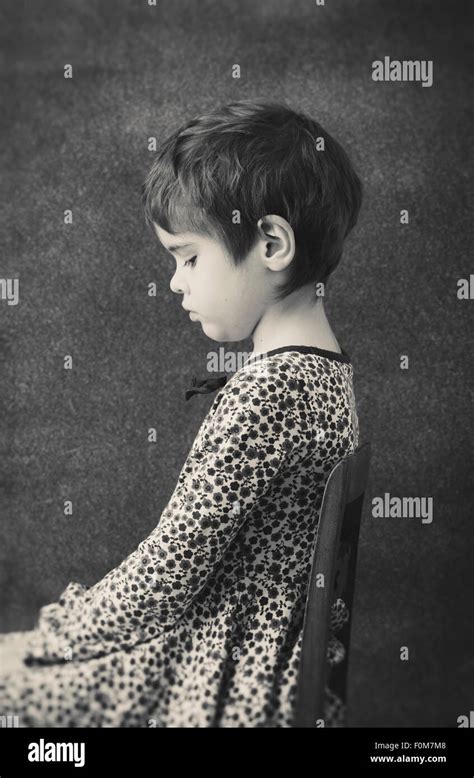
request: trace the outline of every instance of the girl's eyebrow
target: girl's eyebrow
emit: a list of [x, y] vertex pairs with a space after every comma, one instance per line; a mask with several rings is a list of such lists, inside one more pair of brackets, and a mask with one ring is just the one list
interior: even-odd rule
[[191, 245], [193, 245], [189, 243], [185, 243], [187, 244], [176, 245], [178, 246], [172, 246], [168, 247], [167, 251], [171, 252], [175, 252], [181, 250], [179, 249], [185, 248]]

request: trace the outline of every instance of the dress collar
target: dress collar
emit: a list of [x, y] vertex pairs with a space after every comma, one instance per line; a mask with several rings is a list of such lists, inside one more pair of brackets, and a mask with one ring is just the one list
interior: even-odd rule
[[[296, 351], [300, 353], [314, 354], [343, 363], [350, 363], [350, 357], [342, 348], [342, 353], [311, 346], [295, 345], [293, 346], [284, 346], [264, 352], [253, 354], [246, 360], [240, 369], [255, 361], [259, 361], [263, 358], [276, 354]], [[185, 398], [187, 402], [194, 394], [202, 394], [212, 392], [226, 384], [229, 377], [228, 375], [214, 377], [208, 377], [200, 379], [195, 376], [192, 379], [191, 384], [185, 391]]]

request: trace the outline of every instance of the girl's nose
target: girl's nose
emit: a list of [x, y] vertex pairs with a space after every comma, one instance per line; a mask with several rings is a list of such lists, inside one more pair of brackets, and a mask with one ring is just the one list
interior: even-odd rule
[[176, 270], [171, 279], [170, 284], [170, 288], [172, 292], [179, 294], [185, 294], [185, 288], [188, 292], [186, 285], [180, 276], [179, 272], [180, 271]]

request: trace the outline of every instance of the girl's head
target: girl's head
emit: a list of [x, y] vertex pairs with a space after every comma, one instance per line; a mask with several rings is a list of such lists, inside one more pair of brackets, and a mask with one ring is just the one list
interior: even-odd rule
[[362, 196], [361, 183], [343, 149], [316, 121], [283, 105], [256, 100], [242, 100], [194, 118], [166, 139], [158, 151], [143, 187], [145, 218], [167, 251], [176, 250], [177, 268], [170, 285], [172, 290], [182, 294], [184, 307], [195, 311], [207, 335], [215, 341], [236, 341], [248, 338], [265, 311], [272, 306], [291, 306], [293, 300], [307, 295], [316, 301], [315, 286], [317, 282], [326, 283], [341, 259], [344, 239], [357, 222]]

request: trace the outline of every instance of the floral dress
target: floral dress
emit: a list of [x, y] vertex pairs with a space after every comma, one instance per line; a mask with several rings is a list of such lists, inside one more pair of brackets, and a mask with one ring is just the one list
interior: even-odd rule
[[[42, 607], [34, 630], [0, 635], [0, 712], [17, 716], [22, 727], [292, 727], [306, 596], [324, 486], [334, 465], [358, 446], [358, 425], [349, 355], [307, 346], [288, 346], [251, 357], [218, 391], [179, 474], [177, 484], [155, 528], [124, 561], [91, 587], [71, 581], [56, 601]], [[344, 662], [344, 650], [335, 633], [349, 616], [341, 600], [334, 605], [328, 663]], [[326, 686], [324, 726], [344, 725], [344, 707], [341, 700]], [[16, 672], [1, 672], [1, 651], [14, 643], [23, 657]]]

